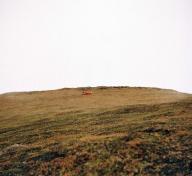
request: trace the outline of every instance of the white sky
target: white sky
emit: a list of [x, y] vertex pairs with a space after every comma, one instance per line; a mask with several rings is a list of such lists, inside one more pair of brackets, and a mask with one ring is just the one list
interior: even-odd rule
[[66, 87], [110, 85], [144, 86], [168, 88], [174, 89], [185, 92], [192, 92], [192, 0], [0, 0], [0, 93], [14, 91], [46, 90]]

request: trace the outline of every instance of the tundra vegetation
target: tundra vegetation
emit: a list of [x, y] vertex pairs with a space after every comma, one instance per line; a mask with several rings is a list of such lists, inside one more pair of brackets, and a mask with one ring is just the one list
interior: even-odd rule
[[97, 87], [92, 89], [92, 94], [88, 96], [81, 95], [83, 88], [69, 89], [64, 89], [49, 91], [32, 92], [10, 93], [0, 95], [0, 176], [31, 175], [46, 176], [50, 175], [57, 176], [68, 176], [101, 176], [105, 175], [109, 176], [146, 175], [192, 175], [192, 95], [181, 93], [175, 91], [155, 88], [129, 87]]

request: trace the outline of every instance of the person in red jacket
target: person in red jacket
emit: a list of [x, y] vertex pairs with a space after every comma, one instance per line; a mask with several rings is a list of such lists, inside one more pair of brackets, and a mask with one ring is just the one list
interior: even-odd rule
[[92, 91], [90, 90], [83, 90], [82, 95], [92, 95]]

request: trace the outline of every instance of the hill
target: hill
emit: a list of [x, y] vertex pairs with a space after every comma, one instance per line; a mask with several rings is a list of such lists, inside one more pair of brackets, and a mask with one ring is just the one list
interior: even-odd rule
[[154, 88], [132, 87], [96, 87], [91, 89], [93, 93], [87, 96], [81, 94], [84, 88], [69, 88], [57, 90], [33, 92], [9, 93], [0, 95], [0, 175], [64, 175], [68, 176], [75, 175], [174, 175], [179, 174], [184, 175], [188, 175], [192, 174], [192, 95], [169, 90]]

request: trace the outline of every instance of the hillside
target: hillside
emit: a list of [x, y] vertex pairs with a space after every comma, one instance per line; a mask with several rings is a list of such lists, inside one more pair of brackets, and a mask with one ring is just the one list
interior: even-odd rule
[[0, 95], [0, 175], [63, 175], [67, 176], [84, 175], [115, 175], [174, 175], [178, 174], [183, 175], [188, 175], [192, 174], [192, 95], [181, 93], [171, 90], [155, 88], [129, 87], [97, 87], [91, 89], [93, 94], [88, 96], [82, 95], [83, 88], [70, 88], [47, 91], [31, 92], [9, 93]]

